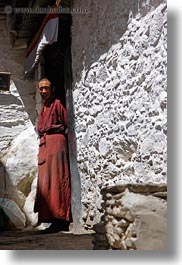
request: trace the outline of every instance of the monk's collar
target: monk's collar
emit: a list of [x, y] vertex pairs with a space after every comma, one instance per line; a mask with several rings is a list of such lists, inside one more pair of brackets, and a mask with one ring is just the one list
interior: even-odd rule
[[55, 94], [54, 96], [53, 94], [51, 97], [47, 99], [44, 103], [45, 108], [46, 107], [50, 106], [50, 105], [56, 98]]

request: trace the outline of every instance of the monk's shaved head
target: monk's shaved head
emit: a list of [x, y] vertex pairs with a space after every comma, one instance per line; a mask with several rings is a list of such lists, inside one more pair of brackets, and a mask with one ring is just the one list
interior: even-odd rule
[[39, 88], [44, 87], [50, 87], [51, 86], [51, 82], [46, 78], [44, 78], [40, 80], [38, 84], [38, 86]]

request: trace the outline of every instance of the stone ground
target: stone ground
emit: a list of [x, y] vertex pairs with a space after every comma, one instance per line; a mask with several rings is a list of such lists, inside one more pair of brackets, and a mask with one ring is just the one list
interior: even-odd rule
[[6, 231], [0, 232], [0, 250], [93, 250], [93, 246], [92, 242], [93, 238], [92, 234], [74, 234], [70, 232], [61, 232], [50, 234], [43, 234], [38, 230], [20, 230], [18, 231]]

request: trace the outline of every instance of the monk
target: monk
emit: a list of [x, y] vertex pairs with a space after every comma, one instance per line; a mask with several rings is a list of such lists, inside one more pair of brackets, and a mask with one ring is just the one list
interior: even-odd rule
[[38, 213], [38, 222], [40, 223], [44, 222], [52, 224], [44, 230], [45, 233], [63, 231], [69, 231], [69, 226], [71, 219], [71, 199], [70, 176], [68, 156], [68, 151], [66, 135], [67, 129], [67, 113], [60, 100], [56, 98], [50, 82], [47, 78], [41, 79], [38, 84], [38, 88], [41, 96], [44, 102], [44, 104], [39, 116], [37, 129], [40, 139], [38, 159], [38, 176], [37, 193], [34, 207], [34, 211]]

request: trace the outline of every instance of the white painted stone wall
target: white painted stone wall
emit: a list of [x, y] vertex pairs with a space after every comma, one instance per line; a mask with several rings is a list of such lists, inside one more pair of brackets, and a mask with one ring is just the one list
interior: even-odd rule
[[[167, 153], [167, 47], [167, 8], [166, 3], [162, 3], [158, 6], [151, 8], [150, 1], [143, 1], [143, 10], [134, 17], [135, 3], [130, 1], [131, 6], [127, 5], [128, 1], [118, 1], [113, 8], [113, 13], [108, 1], [94, 1], [84, 1], [85, 5], [90, 12], [88, 16], [78, 15], [73, 17], [73, 70], [74, 82], [73, 95], [74, 103], [78, 154], [77, 155], [82, 187], [83, 219], [88, 227], [98, 222], [102, 211], [100, 191], [103, 187], [128, 183], [167, 183], [166, 173]], [[82, 67], [78, 64], [80, 58], [82, 62]], [[125, 20], [121, 19], [125, 11]], [[142, 8], [142, 4], [139, 0], [140, 8]], [[100, 49], [99, 43], [103, 43]], [[152, 1], [156, 3], [161, 1]]]
[[[87, 0], [84, 1], [80, 0], [73, 0], [73, 10], [80, 10], [80, 13], [73, 12], [72, 16], [73, 20], [72, 35], [72, 58], [73, 80], [74, 83], [82, 78], [82, 70], [91, 67], [92, 63], [96, 62], [103, 53], [108, 51], [110, 47], [114, 44], [118, 42], [122, 35], [125, 31], [127, 27], [127, 23], [130, 12], [134, 14], [138, 11], [138, 1], [134, 0], [122, 0], [118, 1], [112, 0], [106, 0], [102, 1], [98, 0], [91, 1]], [[85, 10], [87, 12], [84, 14]]]
[[[0, 170], [0, 198], [9, 199], [16, 203], [17, 207], [19, 207], [26, 220], [25, 225], [30, 224], [35, 224], [37, 216], [32, 213], [35, 192], [35, 188], [31, 193], [32, 182], [35, 185], [37, 173], [37, 154], [38, 144], [37, 135], [34, 126], [36, 117], [35, 106], [35, 102], [33, 95], [35, 91], [34, 82], [23, 79], [23, 65], [24, 67], [26, 49], [19, 49], [16, 47], [13, 48], [10, 43], [10, 36], [6, 27], [6, 23], [1, 21], [0, 28], [0, 56], [1, 60], [0, 71], [7, 71], [11, 73], [11, 78], [10, 91], [0, 91]], [[2, 200], [5, 205], [7, 200]], [[27, 199], [29, 202], [28, 206], [26, 203]]]

